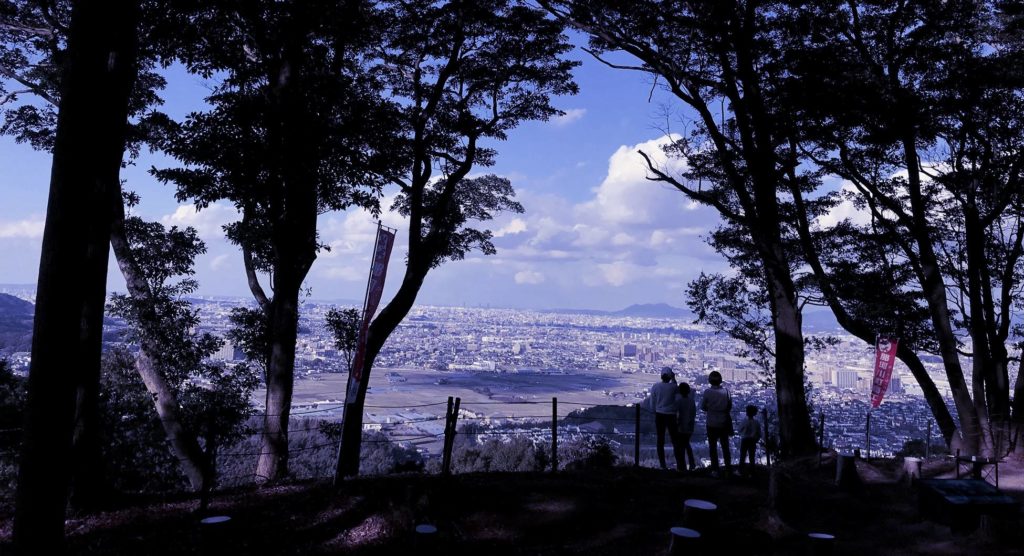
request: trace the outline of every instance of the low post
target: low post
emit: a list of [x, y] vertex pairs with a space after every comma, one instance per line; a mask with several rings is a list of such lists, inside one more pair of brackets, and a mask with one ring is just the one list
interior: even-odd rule
[[927, 461], [930, 457], [930, 441], [932, 433], [932, 422], [930, 419], [927, 424], [927, 433], [925, 447], [925, 458]]
[[552, 442], [551, 446], [552, 460], [552, 472], [557, 472], [558, 470], [557, 432], [558, 417], [557, 408], [557, 397], [552, 397]]
[[842, 489], [850, 492], [859, 490], [862, 483], [856, 468], [856, 454], [841, 453], [837, 455], [836, 464], [836, 478], [835, 483]]
[[231, 517], [221, 515], [207, 517], [200, 520], [199, 525], [200, 547], [200, 554], [212, 556], [222, 554], [228, 549], [230, 543], [233, 525]]
[[810, 533], [807, 535], [808, 547], [808, 553], [812, 556], [829, 556], [834, 553], [835, 536], [827, 533]]
[[433, 554], [440, 551], [437, 527], [431, 524], [425, 523], [415, 525], [413, 544], [416, 551], [422, 554]]
[[822, 455], [824, 451], [824, 431], [825, 417], [823, 409], [819, 414], [819, 436], [818, 440], [819, 460], [819, 468], [822, 464]]
[[904, 457], [903, 473], [908, 483], [912, 485], [915, 481], [921, 479], [922, 467], [922, 459], [915, 457]]
[[717, 505], [709, 501], [697, 499], [688, 499], [684, 501], [684, 513], [683, 517], [684, 525], [689, 528], [700, 532], [703, 537], [716, 537], [718, 526]]
[[870, 462], [871, 438], [870, 430], [871, 420], [871, 410], [869, 409], [867, 413], [866, 422], [866, 453], [865, 460]]
[[452, 428], [454, 401], [453, 397], [449, 395], [445, 420], [444, 437], [442, 453], [442, 475], [449, 475], [450, 471], [452, 440]]
[[640, 463], [640, 430], [641, 408], [639, 404], [635, 404], [635, 425], [634, 448], [634, 467], [639, 467]]
[[693, 529], [682, 527], [671, 527], [670, 532], [671, 538], [669, 552], [670, 556], [687, 556], [693, 554], [699, 549], [699, 545], [701, 534]]

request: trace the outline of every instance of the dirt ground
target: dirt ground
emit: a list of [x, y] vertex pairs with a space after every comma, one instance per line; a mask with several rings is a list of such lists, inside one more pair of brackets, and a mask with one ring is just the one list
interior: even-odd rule
[[[129, 500], [118, 502], [119, 509], [86, 516], [72, 516], [67, 523], [69, 553], [113, 555], [248, 554], [351, 554], [359, 556], [405, 554], [559, 555], [588, 554], [668, 554], [670, 527], [683, 525], [683, 503], [692, 497], [717, 503], [715, 523], [706, 527], [699, 552], [722, 554], [808, 554], [807, 533], [822, 532], [836, 536], [833, 554], [1024, 555], [1021, 513], [996, 520], [985, 519], [974, 532], [951, 532], [950, 527], [921, 518], [915, 489], [902, 479], [901, 465], [894, 461], [857, 462], [862, 487], [849, 492], [834, 486], [835, 463], [827, 456], [819, 467], [816, 459], [796, 463], [775, 474], [775, 511], [769, 510], [769, 471], [761, 467], [753, 478], [716, 479], [701, 471], [686, 474], [632, 467], [539, 474], [474, 474], [449, 477], [410, 475], [354, 479], [336, 489], [325, 483], [298, 483], [220, 493], [214, 502], [213, 513], [232, 517], [220, 531], [201, 531], [195, 499]], [[1000, 489], [1024, 502], [1024, 467], [1019, 463], [1000, 464]], [[924, 477], [952, 477], [956, 469], [945, 459], [925, 462]], [[11, 525], [9, 509], [0, 519], [0, 553], [9, 548]], [[438, 529], [434, 539], [416, 539], [416, 524], [432, 524]]]

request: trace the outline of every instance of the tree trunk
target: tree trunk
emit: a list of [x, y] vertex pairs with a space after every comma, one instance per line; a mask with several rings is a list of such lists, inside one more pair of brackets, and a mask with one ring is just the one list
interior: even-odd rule
[[[842, 328], [867, 343], [873, 345], [876, 338], [868, 324], [853, 317], [842, 304], [822, 263], [810, 232], [807, 209], [793, 169], [790, 176], [790, 189], [796, 206], [797, 228], [804, 256], [813, 271], [821, 293]], [[938, 425], [947, 446], [950, 446], [957, 431], [956, 425], [941, 394], [917, 355], [906, 343], [901, 341], [898, 345], [897, 357], [906, 364], [921, 388], [924, 397]]]
[[414, 266], [411, 260], [402, 283], [392, 300], [387, 304], [370, 326], [360, 382], [355, 400], [349, 401], [345, 409], [341, 444], [336, 479], [358, 475], [361, 449], [362, 429], [362, 416], [368, 384], [375, 359], [387, 340], [411, 309], [429, 269], [429, 265]]
[[[257, 467], [257, 481], [273, 481], [285, 477], [288, 472], [288, 428], [295, 370], [295, 356], [299, 311], [299, 295], [304, 280], [316, 257], [318, 247], [316, 226], [319, 207], [315, 160], [310, 160], [319, 150], [309, 142], [307, 131], [318, 115], [309, 113], [301, 90], [305, 76], [305, 36], [293, 20], [300, 16], [293, 12], [281, 31], [285, 38], [281, 60], [270, 80], [276, 103], [277, 128], [272, 129], [271, 143], [279, 146], [279, 158], [276, 163], [281, 172], [279, 183], [272, 187], [268, 209], [271, 220], [271, 243], [273, 266], [273, 296], [268, 317], [270, 354], [267, 372], [266, 412], [261, 451]], [[301, 11], [301, 3], [291, 7]]]
[[1024, 357], [1022, 357], [1018, 366], [1018, 371], [1014, 387], [1012, 422], [1013, 443], [1014, 455], [1019, 459], [1024, 460]]
[[275, 293], [272, 301], [269, 327], [271, 352], [267, 375], [266, 410], [260, 455], [256, 472], [258, 481], [277, 481], [288, 474], [288, 427], [293, 389], [295, 356], [298, 320], [298, 298], [301, 281], [285, 284], [285, 280], [278, 279], [280, 272], [275, 278]]
[[136, 360], [136, 368], [148, 391], [152, 395], [154, 404], [172, 451], [193, 491], [199, 492], [204, 484], [204, 454], [194, 434], [186, 429], [180, 417], [180, 407], [177, 397], [165, 378], [156, 368], [155, 362], [151, 354], [155, 351], [143, 346]]
[[[105, 245], [106, 230], [101, 226], [95, 225], [88, 228], [88, 241], [90, 246], [83, 268], [79, 269], [88, 297], [83, 307], [77, 360], [81, 365], [76, 394], [72, 460], [74, 465], [71, 484], [71, 502], [77, 509], [90, 511], [98, 509], [105, 499], [109, 485], [105, 476], [102, 449], [100, 444], [99, 401], [102, 348], [103, 320], [109, 250]], [[115, 188], [105, 194], [119, 197], [119, 189]]]
[[[175, 392], [159, 369], [154, 354], [160, 352], [146, 340], [140, 344], [140, 352], [136, 359], [136, 369], [153, 399], [154, 405], [172, 451], [192, 489], [197, 492], [202, 488], [204, 479], [204, 456], [195, 435], [184, 427], [180, 414], [180, 406]], [[125, 230], [124, 205], [118, 194], [116, 206], [112, 209], [114, 216], [110, 234], [110, 243], [130, 295], [137, 300], [149, 300], [152, 296], [151, 290], [132, 252]], [[140, 324], [144, 327], [161, 326], [152, 315]]]
[[773, 322], [775, 338], [775, 370], [776, 392], [779, 420], [780, 448], [783, 456], [797, 456], [816, 452], [816, 444], [811, 426], [803, 380], [804, 350], [800, 312], [794, 303], [782, 296], [776, 296]]
[[65, 515], [68, 492], [77, 399], [81, 395], [83, 423], [87, 426], [97, 387], [101, 335], [95, 331], [102, 321], [111, 217], [111, 199], [115, 197], [127, 129], [128, 99], [135, 75], [139, 3], [125, 0], [74, 3], [53, 157], [50, 191], [40, 264], [24, 442], [20, 463], [13, 536], [16, 549], [21, 554], [59, 554], [63, 549]]
[[972, 400], [959, 359], [956, 339], [952, 327], [945, 284], [932, 242], [922, 193], [920, 171], [916, 148], [915, 136], [911, 133], [904, 137], [902, 146], [905, 165], [908, 171], [908, 190], [912, 212], [909, 230], [918, 249], [918, 280], [926, 299], [947, 377], [957, 410], [963, 435], [961, 448], [966, 455], [977, 454], [982, 440], [981, 424], [976, 405], [984, 404], [984, 400]]

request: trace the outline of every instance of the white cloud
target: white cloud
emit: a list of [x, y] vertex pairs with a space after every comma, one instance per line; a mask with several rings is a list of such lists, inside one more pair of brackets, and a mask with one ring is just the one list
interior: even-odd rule
[[520, 284], [527, 284], [534, 285], [542, 283], [545, 281], [545, 277], [543, 273], [531, 270], [524, 270], [516, 273], [514, 277], [515, 283]]
[[517, 234], [527, 231], [528, 227], [526, 221], [520, 218], [513, 218], [509, 224], [494, 232], [494, 237], [500, 237]]
[[664, 136], [659, 138], [634, 145], [622, 145], [609, 159], [608, 172], [605, 178], [597, 188], [593, 199], [576, 207], [580, 219], [605, 225], [612, 224], [653, 228], [669, 225], [675, 226], [690, 202], [681, 193], [662, 184], [648, 180], [648, 170], [646, 162], [638, 152], [643, 151], [655, 165], [670, 175], [676, 175], [687, 167], [685, 161], [676, 158], [668, 159], [662, 148], [678, 136]]
[[623, 261], [617, 261], [607, 264], [599, 264], [598, 266], [605, 283], [612, 286], [622, 286], [633, 281], [638, 277], [640, 268], [636, 265]]
[[0, 222], [0, 239], [38, 239], [42, 238], [45, 224], [44, 218], [30, 218], [13, 222]]
[[329, 279], [339, 279], [344, 281], [357, 282], [361, 280], [365, 281], [367, 277], [368, 269], [361, 272], [358, 270], [349, 266], [335, 266], [322, 269], [317, 275]]
[[199, 211], [191, 204], [179, 205], [172, 214], [161, 217], [160, 222], [166, 226], [176, 226], [180, 228], [191, 227], [195, 228], [204, 240], [223, 236], [222, 226], [239, 220], [240, 214], [233, 206], [223, 203], [215, 203]]
[[552, 124], [557, 127], [564, 127], [583, 118], [587, 111], [585, 108], [573, 108], [564, 110], [564, 114], [554, 117], [551, 121]]
[[224, 254], [217, 256], [210, 262], [210, 266], [211, 270], [218, 271], [229, 267], [230, 263], [231, 255], [227, 254]]

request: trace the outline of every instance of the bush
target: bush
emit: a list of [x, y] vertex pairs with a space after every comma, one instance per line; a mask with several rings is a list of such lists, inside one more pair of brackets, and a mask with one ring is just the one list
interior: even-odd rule
[[6, 499], [12, 499], [17, 476], [17, 459], [19, 455], [21, 444], [24, 411], [27, 397], [27, 380], [14, 375], [6, 359], [0, 358], [0, 493], [4, 493]]
[[456, 436], [452, 457], [452, 471], [456, 473], [479, 472], [510, 472], [543, 471], [548, 465], [548, 457], [545, 451], [537, 447], [531, 439], [522, 437], [512, 437], [508, 439], [489, 439], [481, 443], [477, 442], [474, 437], [460, 434]]
[[562, 468], [574, 470], [583, 469], [600, 469], [613, 467], [618, 459], [614, 448], [606, 437], [586, 436], [559, 446], [559, 460]]

